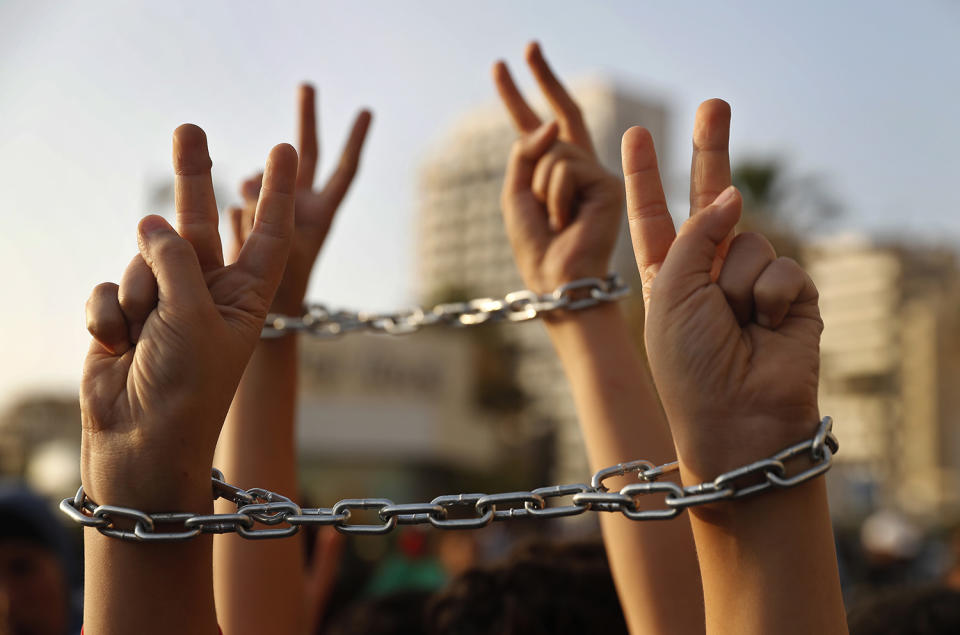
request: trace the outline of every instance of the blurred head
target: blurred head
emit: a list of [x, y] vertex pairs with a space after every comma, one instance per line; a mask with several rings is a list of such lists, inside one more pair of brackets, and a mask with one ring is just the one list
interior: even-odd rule
[[878, 595], [852, 610], [848, 619], [850, 635], [954, 635], [960, 632], [960, 592], [942, 587], [926, 587], [922, 588], [903, 588], [891, 590]]
[[454, 580], [434, 598], [427, 610], [427, 633], [438, 634], [478, 635], [483, 634], [518, 635], [603, 633], [607, 635], [628, 632], [610, 572], [604, 548], [600, 542], [571, 544], [534, 543], [517, 550], [508, 561], [498, 566], [469, 571]]
[[70, 624], [70, 600], [71, 554], [68, 541], [58, 520], [45, 502], [21, 486], [3, 483], [0, 487], [0, 587], [0, 633], [15, 635], [64, 635]]
[[355, 634], [374, 635], [425, 635], [424, 608], [432, 593], [422, 590], [412, 590], [393, 593], [355, 604], [342, 612], [334, 619], [330, 628], [324, 632], [328, 635], [351, 635]]

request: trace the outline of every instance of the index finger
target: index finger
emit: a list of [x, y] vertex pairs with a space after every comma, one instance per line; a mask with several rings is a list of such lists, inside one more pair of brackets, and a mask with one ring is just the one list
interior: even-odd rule
[[261, 291], [267, 297], [273, 297], [286, 265], [294, 224], [294, 196], [298, 164], [296, 152], [289, 144], [279, 144], [272, 149], [267, 161], [253, 227], [237, 258], [236, 266], [245, 271], [261, 282]]
[[561, 138], [572, 142], [593, 154], [593, 148], [591, 139], [583, 121], [582, 115], [579, 107], [550, 68], [543, 55], [538, 43], [532, 41], [528, 46], [526, 52], [526, 58], [535, 78], [545, 95], [551, 107], [557, 115], [561, 133]]
[[338, 167], [330, 177], [325, 189], [328, 200], [334, 209], [338, 206], [346, 194], [356, 174], [358, 168], [363, 146], [372, 120], [372, 115], [369, 110], [362, 110], [356, 118], [347, 141], [342, 152]]
[[676, 236], [675, 226], [669, 213], [659, 171], [653, 139], [648, 130], [635, 125], [625, 133], [622, 140], [622, 160], [625, 182], [628, 220], [637, 264], [643, 285], [644, 299], [648, 300], [652, 281], [657, 275]]
[[308, 189], [312, 188], [319, 156], [319, 150], [316, 120], [315, 89], [309, 84], [305, 83], [300, 86], [298, 97], [298, 141], [299, 165], [296, 184], [298, 189]]
[[509, 113], [519, 133], [528, 133], [538, 128], [542, 122], [538, 115], [531, 108], [521, 94], [512, 77], [506, 64], [502, 61], [498, 61], [494, 66], [493, 71], [494, 82], [499, 94]]

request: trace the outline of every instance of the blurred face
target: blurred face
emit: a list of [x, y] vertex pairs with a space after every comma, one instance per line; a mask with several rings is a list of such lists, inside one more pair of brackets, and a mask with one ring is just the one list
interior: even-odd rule
[[67, 629], [67, 593], [65, 576], [57, 557], [45, 548], [24, 540], [0, 541], [0, 635], [63, 635]]

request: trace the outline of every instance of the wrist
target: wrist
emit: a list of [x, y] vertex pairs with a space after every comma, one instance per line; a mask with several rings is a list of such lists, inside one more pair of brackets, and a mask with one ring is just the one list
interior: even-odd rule
[[[678, 460], [689, 484], [711, 481], [722, 474], [755, 462], [771, 458], [786, 448], [812, 439], [820, 426], [820, 419], [816, 407], [807, 413], [789, 417], [775, 416], [726, 416], [718, 418], [702, 415], [674, 416], [675, 411], [665, 402], [665, 410], [677, 446]], [[791, 464], [799, 468], [808, 455], [793, 457]]]
[[767, 508], [762, 501], [772, 498], [781, 498], [785, 491], [810, 491], [812, 483], [823, 483], [822, 475], [830, 468], [834, 454], [838, 448], [837, 440], [832, 434], [832, 419], [826, 416], [811, 434], [783, 444], [774, 451], [756, 451], [740, 461], [734, 461], [721, 443], [715, 443], [715, 455], [711, 468], [705, 468], [704, 460], [692, 464], [689, 455], [680, 451], [678, 460], [683, 486], [703, 507], [696, 506], [691, 510], [694, 515], [700, 514], [714, 522], [729, 515], [744, 516], [759, 502], [766, 515]]
[[109, 505], [134, 508], [147, 513], [156, 513], [176, 511], [203, 513], [212, 508], [211, 465], [194, 465], [173, 461], [156, 463], [146, 460], [91, 449], [85, 441], [82, 449], [81, 470], [81, 483], [88, 498], [99, 505]]

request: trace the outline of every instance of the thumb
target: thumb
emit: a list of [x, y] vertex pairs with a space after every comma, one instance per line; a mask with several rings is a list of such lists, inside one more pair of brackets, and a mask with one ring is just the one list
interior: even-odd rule
[[202, 273], [197, 255], [192, 245], [178, 234], [161, 216], [151, 215], [142, 219], [138, 228], [138, 242], [141, 255], [154, 274], [158, 287], [158, 298], [160, 303], [169, 302], [182, 306], [196, 306], [201, 303], [209, 302], [210, 296]]
[[735, 226], [741, 216], [742, 200], [737, 188], [731, 186], [726, 189], [706, 208], [686, 221], [681, 228], [667, 255], [662, 268], [657, 278], [657, 286], [668, 288], [667, 294], [682, 299], [698, 288], [714, 282], [711, 272], [719, 248]]

